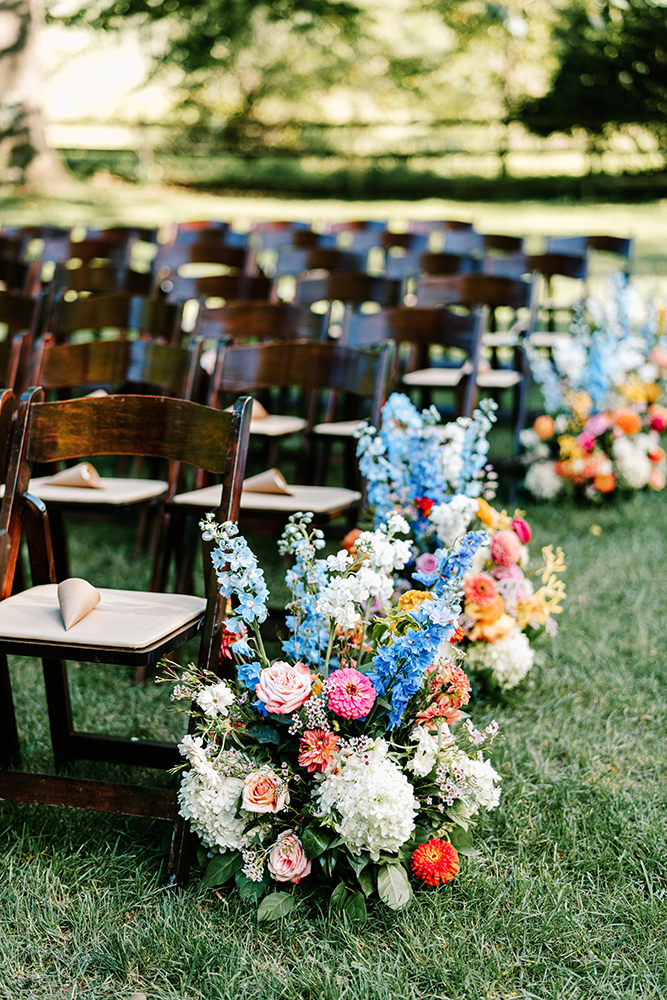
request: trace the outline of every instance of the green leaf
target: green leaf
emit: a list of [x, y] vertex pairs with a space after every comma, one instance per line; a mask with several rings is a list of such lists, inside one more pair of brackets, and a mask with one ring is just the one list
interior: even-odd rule
[[463, 828], [460, 826], [456, 826], [449, 832], [449, 839], [453, 846], [458, 850], [472, 847], [472, 834], [467, 828]]
[[357, 874], [357, 880], [365, 896], [368, 897], [374, 893], [376, 888], [373, 868], [366, 868]]
[[333, 891], [330, 897], [329, 906], [330, 909], [336, 908], [341, 910], [347, 897], [348, 891], [345, 883], [341, 881]]
[[378, 892], [382, 900], [392, 909], [399, 909], [406, 905], [412, 897], [412, 892], [405, 868], [400, 864], [385, 864], [378, 870]]
[[367, 916], [367, 909], [363, 892], [353, 891], [348, 894], [341, 908], [344, 915], [353, 923], [361, 923], [365, 921]]
[[302, 832], [301, 839], [303, 849], [307, 857], [312, 860], [320, 856], [327, 848], [331, 842], [332, 838], [332, 834], [324, 828], [318, 827], [308, 827]]
[[265, 871], [261, 881], [257, 882], [250, 879], [239, 870], [235, 875], [235, 883], [241, 899], [247, 902], [255, 902], [265, 893], [270, 881], [269, 871]]
[[368, 855], [353, 855], [348, 853], [348, 861], [356, 876], [369, 864], [369, 859]]
[[207, 888], [220, 886], [227, 882], [243, 865], [243, 859], [239, 852], [235, 851], [216, 855], [209, 863], [200, 884], [199, 888]]
[[199, 844], [196, 851], [197, 863], [202, 867], [206, 867], [208, 863], [209, 859], [208, 850]]
[[247, 727], [247, 732], [258, 744], [274, 744], [279, 745], [282, 741], [281, 737], [277, 730], [271, 726], [263, 724], [254, 724]]
[[289, 914], [294, 907], [296, 901], [295, 896], [287, 892], [278, 891], [266, 896], [262, 901], [259, 906], [257, 914], [258, 922], [277, 920]]

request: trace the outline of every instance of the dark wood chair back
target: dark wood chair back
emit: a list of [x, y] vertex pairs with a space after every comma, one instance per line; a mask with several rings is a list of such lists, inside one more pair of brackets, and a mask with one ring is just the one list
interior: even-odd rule
[[420, 254], [418, 270], [423, 274], [433, 276], [464, 273], [473, 270], [473, 261], [468, 255], [440, 252], [427, 252]]
[[363, 264], [362, 256], [357, 253], [348, 252], [334, 248], [319, 247], [312, 249], [301, 249], [289, 247], [280, 250], [276, 264], [276, 277], [288, 275], [297, 276], [307, 272], [318, 271], [361, 271]]
[[235, 274], [213, 275], [194, 277], [186, 277], [175, 274], [171, 274], [161, 282], [160, 291], [167, 302], [173, 303], [185, 300], [219, 298], [227, 302], [238, 302], [268, 301], [272, 288], [272, 280], [262, 275]]
[[[0, 385], [9, 389], [13, 389], [17, 396], [21, 393], [27, 382], [32, 348], [32, 337], [30, 332], [23, 332], [0, 342]], [[0, 474], [5, 469], [0, 459]]]
[[399, 373], [399, 357], [401, 345], [410, 345], [404, 368], [406, 373], [429, 367], [430, 363], [429, 355], [433, 347], [461, 350], [468, 356], [470, 371], [457, 386], [457, 415], [469, 416], [474, 408], [476, 379], [480, 356], [483, 334], [487, 320], [484, 309], [474, 309], [467, 315], [458, 315], [441, 308], [398, 307], [366, 316], [358, 314], [353, 317], [348, 328], [348, 345], [357, 348], [367, 348], [391, 339], [397, 346], [391, 372], [389, 392], [397, 388]]
[[30, 385], [41, 385], [47, 392], [86, 388], [92, 386], [139, 386], [150, 389], [157, 394], [192, 400], [200, 367], [201, 340], [193, 340], [189, 349], [147, 340], [110, 340], [58, 345], [52, 335], [45, 335], [36, 345], [30, 375]]
[[235, 342], [254, 340], [260, 341], [289, 340], [303, 338], [320, 337], [321, 318], [292, 304], [255, 301], [244, 302], [239, 301], [216, 308], [201, 303], [194, 334], [206, 340], [219, 340], [227, 338]]
[[5, 259], [0, 256], [0, 289], [4, 286], [4, 290], [21, 294], [36, 295], [40, 289], [41, 262], [39, 260], [23, 261], [12, 259]]
[[97, 294], [102, 293], [121, 292], [133, 295], [150, 296], [153, 281], [151, 273], [137, 271], [124, 265], [119, 266], [112, 264], [93, 265], [85, 263], [78, 267], [58, 267], [55, 284], [60, 294], [66, 291], [87, 292]]
[[87, 297], [68, 302], [62, 298], [56, 299], [46, 327], [59, 343], [68, 341], [78, 331], [96, 332], [107, 329], [116, 329], [123, 338], [128, 331], [136, 331], [137, 335], [179, 344], [181, 335], [182, 306], [165, 302], [161, 300], [118, 293]]
[[585, 280], [587, 271], [587, 261], [585, 252], [581, 255], [558, 253], [548, 253], [527, 256], [526, 261], [529, 270], [541, 274], [544, 278], [549, 280], [557, 275], [579, 280]]
[[422, 278], [417, 287], [418, 305], [426, 307], [460, 305], [470, 307], [488, 305], [491, 309], [506, 306], [516, 310], [531, 306], [531, 283], [504, 277], [479, 273], [457, 275], [427, 276]]

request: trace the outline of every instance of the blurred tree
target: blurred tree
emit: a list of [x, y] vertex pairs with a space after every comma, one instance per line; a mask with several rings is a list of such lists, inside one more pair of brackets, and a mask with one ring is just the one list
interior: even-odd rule
[[555, 131], [570, 132], [578, 126], [593, 135], [602, 135], [611, 127], [629, 123], [645, 124], [658, 133], [667, 132], [667, 9], [661, 0], [595, 0], [590, 3], [572, 2], [563, 7], [559, 19], [553, 29], [560, 65], [545, 96], [518, 102], [514, 110], [518, 118], [534, 132], [545, 136]]
[[67, 176], [55, 152], [48, 148], [45, 140], [41, 109], [42, 78], [36, 45], [36, 36], [43, 14], [39, 0], [0, 0], [0, 183], [19, 183], [32, 187], [53, 187], [65, 181]]

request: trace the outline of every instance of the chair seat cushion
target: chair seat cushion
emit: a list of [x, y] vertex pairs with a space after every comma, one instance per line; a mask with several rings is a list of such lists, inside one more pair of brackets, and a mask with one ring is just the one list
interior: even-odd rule
[[488, 332], [483, 334], [482, 341], [482, 346], [494, 348], [505, 346], [513, 347], [517, 344], [518, 338], [516, 332], [509, 330], [507, 331]]
[[206, 602], [203, 598], [187, 595], [154, 593], [98, 588], [101, 599], [98, 605], [82, 619], [66, 631], [62, 620], [57, 593], [57, 584], [48, 584], [27, 589], [0, 602], [0, 637], [34, 642], [59, 643], [92, 647], [139, 650], [150, 646], [204, 615]]
[[101, 487], [96, 489], [90, 489], [73, 486], [50, 485], [51, 476], [30, 479], [28, 492], [47, 503], [59, 503], [95, 505], [103, 504], [117, 506], [144, 502], [162, 495], [167, 490], [167, 482], [158, 480], [101, 477]]
[[[300, 511], [318, 513], [330, 513], [350, 507], [361, 499], [361, 494], [357, 491], [332, 487], [289, 485], [290, 494], [267, 494], [243, 492], [241, 496], [241, 511], [276, 511], [290, 513]], [[174, 503], [180, 505], [190, 505], [207, 510], [212, 510], [221, 504], [221, 485], [214, 485], [203, 489], [177, 495], [174, 499]]]
[[271, 437], [277, 437], [290, 435], [299, 432], [305, 428], [307, 421], [303, 418], [287, 415], [268, 415], [267, 417], [251, 420], [250, 427], [250, 433], [254, 435], [259, 435]]
[[478, 374], [476, 382], [480, 388], [497, 388], [501, 389], [513, 387], [522, 381], [522, 374], [512, 369], [489, 369]]
[[451, 368], [443, 367], [436, 367], [416, 370], [405, 374], [403, 378], [404, 384], [413, 386], [438, 387], [456, 387], [464, 376], [469, 374], [473, 366], [467, 361], [463, 366]]
[[359, 425], [360, 421], [356, 419], [345, 421], [335, 421], [317, 424], [313, 428], [314, 433], [320, 435], [329, 436], [352, 437], [354, 432]]
[[546, 331], [535, 331], [529, 336], [530, 343], [533, 347], [552, 349], [556, 344], [564, 342], [571, 336], [566, 332]]

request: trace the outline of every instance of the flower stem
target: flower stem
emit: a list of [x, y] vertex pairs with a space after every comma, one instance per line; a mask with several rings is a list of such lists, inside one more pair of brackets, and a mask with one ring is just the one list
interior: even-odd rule
[[373, 600], [369, 597], [366, 606], [362, 623], [362, 629], [356, 666], [359, 670], [363, 656], [365, 633], [366, 635], [366, 628], [368, 623], [367, 619], [370, 612], [370, 608]]
[[328, 678], [329, 663], [330, 661], [335, 635], [336, 623], [332, 620], [330, 627], [330, 632], [324, 667], [324, 674], [325, 678]]
[[264, 667], [269, 668], [269, 660], [265, 650], [259, 627], [256, 623], [252, 623], [253, 631], [255, 635], [259, 656], [263, 663]]

